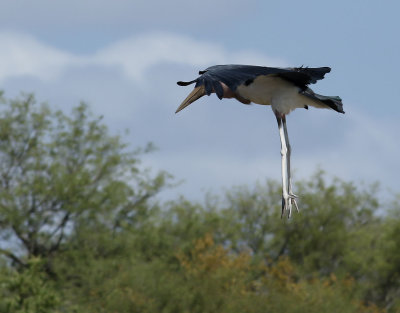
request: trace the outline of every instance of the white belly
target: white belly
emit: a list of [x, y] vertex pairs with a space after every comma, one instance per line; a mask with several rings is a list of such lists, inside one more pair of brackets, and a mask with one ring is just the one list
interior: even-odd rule
[[299, 95], [300, 88], [285, 80], [279, 77], [273, 76], [258, 76], [252, 83], [247, 86], [243, 85], [239, 86], [236, 91], [242, 97], [251, 101], [251, 102], [263, 105], [271, 105], [273, 110], [281, 114], [288, 114], [293, 110], [297, 108], [304, 108], [305, 105], [310, 105], [308, 98], [300, 94]]

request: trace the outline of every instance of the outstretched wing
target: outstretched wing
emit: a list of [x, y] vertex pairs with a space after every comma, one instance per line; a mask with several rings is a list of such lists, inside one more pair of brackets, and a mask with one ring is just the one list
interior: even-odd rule
[[196, 85], [205, 85], [206, 91], [211, 93], [212, 91], [211, 86], [214, 86], [215, 82], [220, 81], [226, 84], [232, 91], [236, 91], [237, 87], [243, 84], [247, 85], [251, 84], [254, 79], [262, 75], [266, 76], [273, 75], [282, 78], [291, 82], [302, 89], [306, 89], [308, 84], [316, 83], [318, 80], [323, 79], [325, 74], [331, 71], [330, 67], [312, 68], [303, 67], [295, 68], [278, 68], [257, 66], [245, 65], [217, 65], [209, 68], [202, 72], [202, 74], [196, 81]]
[[205, 95], [209, 95], [215, 91], [219, 99], [226, 97], [222, 83], [234, 94], [239, 86], [244, 85], [248, 86], [258, 77], [262, 75], [267, 76], [274, 76], [282, 78], [290, 82], [299, 87], [302, 91], [306, 90], [308, 85], [318, 82], [317, 80], [323, 79], [325, 74], [331, 71], [330, 67], [310, 68], [306, 67], [292, 68], [279, 68], [245, 65], [216, 65], [199, 72], [200, 76], [196, 79], [188, 82], [179, 81], [177, 85], [184, 86], [195, 83], [195, 88], [189, 96], [185, 99], [176, 112], [178, 112], [199, 98]]

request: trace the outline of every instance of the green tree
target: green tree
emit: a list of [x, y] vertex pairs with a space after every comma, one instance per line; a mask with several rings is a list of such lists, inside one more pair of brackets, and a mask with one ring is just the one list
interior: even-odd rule
[[370, 287], [368, 291], [368, 297], [383, 306], [390, 309], [391, 312], [400, 312], [400, 194], [397, 194], [393, 202], [391, 203], [390, 208], [385, 220], [384, 226], [379, 229], [375, 229], [372, 235], [375, 239], [380, 238], [376, 242], [373, 252], [378, 260], [377, 265], [368, 271], [369, 275], [368, 280], [370, 283]]
[[11, 268], [3, 267], [0, 270], [0, 312], [7, 313], [44, 313], [53, 312], [57, 309], [61, 302], [60, 297], [54, 289], [52, 282], [48, 280], [44, 270], [43, 269], [43, 261], [37, 258], [31, 258], [28, 262], [25, 271], [17, 271]]
[[119, 136], [111, 136], [100, 118], [93, 117], [84, 103], [73, 109], [72, 115], [67, 115], [60, 111], [54, 111], [47, 104], [36, 105], [33, 95], [25, 95], [13, 100], [6, 100], [1, 96], [0, 125], [0, 237], [3, 248], [0, 253], [13, 264], [19, 267], [28, 266], [28, 260], [35, 256], [47, 261], [45, 267], [48, 274], [53, 274], [51, 258], [62, 249], [63, 242], [83, 226], [95, 232], [97, 228], [105, 227], [115, 232], [121, 227], [121, 223], [135, 224], [140, 222], [150, 209], [149, 200], [166, 185], [167, 174], [162, 172], [153, 177], [147, 171], [140, 168], [139, 155], [152, 149], [150, 144], [147, 148], [131, 151], [121, 140]]
[[400, 221], [399, 199], [395, 199], [392, 212], [388, 215], [378, 214], [386, 209], [378, 200], [375, 186], [362, 189], [352, 183], [336, 179], [330, 180], [320, 171], [308, 179], [298, 183], [300, 212], [289, 220], [280, 218], [280, 184], [276, 182], [231, 188], [225, 195], [209, 195], [203, 203], [194, 203], [183, 198], [160, 204], [153, 197], [168, 184], [168, 175], [163, 172], [153, 175], [140, 167], [141, 154], [151, 150], [151, 146], [133, 151], [116, 136], [111, 136], [101, 120], [92, 116], [84, 103], [76, 107], [69, 116], [44, 104], [38, 105], [30, 94], [11, 100], [1, 99], [0, 125], [0, 312], [237, 312], [358, 312], [362, 313], [396, 312], [400, 309], [399, 297]]

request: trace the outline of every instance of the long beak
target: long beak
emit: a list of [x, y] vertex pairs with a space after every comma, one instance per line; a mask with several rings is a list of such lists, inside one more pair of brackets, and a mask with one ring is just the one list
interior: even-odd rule
[[206, 94], [205, 90], [204, 85], [196, 87], [192, 90], [192, 91], [177, 109], [175, 113], [177, 113], [192, 103], [200, 98]]

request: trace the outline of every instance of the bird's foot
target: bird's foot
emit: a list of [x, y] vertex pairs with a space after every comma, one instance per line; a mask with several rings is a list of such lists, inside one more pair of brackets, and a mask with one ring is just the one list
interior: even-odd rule
[[285, 211], [289, 212], [287, 213], [288, 219], [289, 217], [290, 219], [293, 206], [295, 207], [297, 212], [299, 212], [299, 209], [296, 200], [297, 196], [292, 193], [281, 196], [283, 197], [282, 198], [282, 208], [281, 219], [283, 216]]

